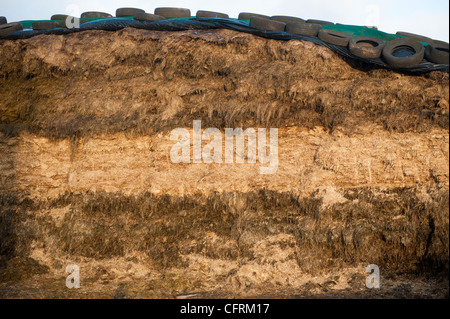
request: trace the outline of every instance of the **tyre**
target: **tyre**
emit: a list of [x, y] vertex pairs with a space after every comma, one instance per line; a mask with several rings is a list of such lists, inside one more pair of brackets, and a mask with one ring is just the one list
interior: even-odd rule
[[191, 17], [191, 13], [190, 9], [180, 8], [170, 8], [164, 7], [162, 8], [156, 8], [154, 12], [155, 15], [163, 16], [167, 19], [180, 18], [187, 18]]
[[268, 16], [254, 13], [242, 12], [244, 13], [240, 13], [238, 17], [238, 20], [251, 20], [249, 19], [253, 17], [257, 17], [269, 19], [271, 18]]
[[6, 17], [0, 16], [0, 25], [7, 24], [7, 20]]
[[421, 63], [424, 57], [425, 49], [423, 45], [418, 41], [413, 39], [405, 38], [400, 38], [391, 41], [386, 44], [383, 50], [382, 55], [385, 61], [391, 66], [395, 68], [402, 68], [411, 67], [417, 65]]
[[218, 18], [229, 19], [229, 15], [227, 14], [215, 12], [210, 11], [206, 11], [200, 10], [201, 11], [197, 11], [196, 17], [199, 18]]
[[112, 15], [108, 13], [91, 11], [90, 12], [86, 12], [82, 13], [81, 18], [84, 19], [89, 19], [106, 18], [110, 18], [114, 17]]
[[429, 43], [433, 42], [433, 40], [431, 38], [420, 35], [419, 35], [412, 33], [399, 31], [395, 34], [402, 36], [412, 39], [422, 42]]
[[320, 39], [325, 42], [331, 44], [344, 47], [347, 47], [351, 38], [351, 36], [345, 33], [333, 30], [323, 29], [321, 29], [318, 34], [319, 39]]
[[364, 58], [371, 59], [378, 58], [381, 56], [383, 48], [385, 47], [385, 43], [381, 40], [377, 38], [373, 37], [365, 36], [358, 37], [354, 37], [350, 39], [349, 44], [349, 49], [352, 54], [359, 57]]
[[334, 23], [329, 21], [321, 20], [311, 19], [309, 19], [305, 22], [307, 23], [323, 25], [333, 25]]
[[433, 41], [433, 43], [428, 45], [425, 50], [425, 56], [428, 61], [438, 64], [449, 64], [449, 43], [444, 42], [440, 41]]
[[[59, 21], [60, 25], [60, 27], [66, 28], [70, 28], [77, 27], [80, 25], [85, 23], [88, 22], [86, 19], [82, 19], [67, 15], [59, 14], [51, 16], [51, 20]], [[67, 24], [67, 20], [68, 18], [70, 19], [69, 22], [69, 24]]]
[[250, 27], [252, 27], [260, 30], [269, 31], [285, 31], [285, 28], [286, 24], [282, 22], [277, 21], [259, 17], [251, 17], [250, 20]]
[[296, 34], [311, 37], [317, 37], [317, 36], [319, 32], [322, 28], [322, 26], [318, 24], [301, 23], [295, 22], [288, 22], [286, 25], [285, 31], [288, 33]]
[[136, 8], [120, 8], [116, 10], [116, 17], [134, 17], [135, 14], [141, 13], [145, 13], [145, 10], [140, 9]]
[[305, 20], [300, 18], [287, 16], [273, 16], [269, 19], [276, 21], [277, 21], [285, 23], [292, 22], [305, 23]]
[[21, 23], [19, 22], [14, 22], [12, 23], [8, 23], [0, 25], [0, 38], [5, 37], [17, 31], [19, 31], [23, 30], [23, 27]]
[[88, 20], [84, 19], [77, 18], [71, 17], [70, 18], [69, 23], [68, 25], [67, 20], [62, 20], [60, 25], [64, 28], [76, 28], [85, 23], [89, 22]]
[[152, 22], [155, 21], [159, 21], [166, 20], [166, 18], [161, 16], [148, 13], [138, 13], [134, 15], [134, 18], [135, 20]]
[[54, 14], [56, 15], [52, 15], [50, 19], [50, 20], [54, 20], [65, 21], [69, 15], [61, 14]]
[[36, 31], [43, 30], [48, 30], [58, 28], [62, 28], [64, 23], [65, 26], [65, 22], [47, 21], [37, 21], [32, 23], [32, 29]]

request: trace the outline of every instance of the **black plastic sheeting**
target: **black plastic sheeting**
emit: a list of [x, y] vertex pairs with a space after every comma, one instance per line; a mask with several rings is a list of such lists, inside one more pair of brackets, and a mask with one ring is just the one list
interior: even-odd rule
[[[309, 41], [328, 48], [341, 55], [349, 58], [382, 67], [393, 69], [390, 65], [386, 63], [381, 59], [363, 59], [352, 54], [347, 48], [330, 44], [323, 41], [318, 38], [304, 36], [278, 31], [264, 31], [250, 27], [247, 23], [234, 20], [214, 18], [192, 18], [194, 19], [172, 20], [149, 22], [125, 19], [107, 19], [89, 22], [81, 25], [80, 28], [71, 29], [61, 28], [56, 29], [39, 31], [29, 30], [18, 31], [4, 38], [9, 40], [24, 39], [44, 34], [61, 35], [77, 32], [91, 30], [117, 31], [128, 27], [140, 29], [159, 31], [176, 31], [195, 30], [226, 29], [248, 33], [261, 37], [271, 39], [288, 41], [293, 39]], [[399, 70], [413, 73], [420, 72], [440, 71], [449, 72], [449, 65], [435, 64], [424, 60], [418, 65], [411, 67], [399, 69]]]

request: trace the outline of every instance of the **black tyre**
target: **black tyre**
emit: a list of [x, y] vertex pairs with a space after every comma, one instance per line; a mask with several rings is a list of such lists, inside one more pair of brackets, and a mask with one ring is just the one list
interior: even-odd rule
[[50, 20], [54, 20], [65, 21], [69, 15], [61, 14], [54, 14], [56, 15], [52, 15], [50, 19]]
[[8, 23], [0, 25], [0, 38], [5, 37], [17, 31], [19, 31], [23, 30], [23, 27], [21, 23], [19, 22], [14, 22], [12, 23]]
[[382, 55], [385, 61], [391, 66], [395, 68], [402, 68], [411, 67], [419, 64], [423, 61], [425, 50], [424, 46], [418, 41], [413, 39], [404, 38], [400, 38], [391, 41], [386, 44], [383, 50]]
[[285, 31], [285, 28], [286, 24], [282, 22], [272, 20], [264, 18], [258, 17], [253, 17], [251, 18], [250, 19], [250, 27], [266, 31]]
[[111, 14], [103, 12], [89, 11], [91, 12], [86, 12], [82, 13], [81, 18], [84, 19], [89, 19], [106, 18], [111, 18], [113, 17]]
[[140, 9], [136, 8], [120, 8], [116, 10], [116, 17], [135, 17], [133, 16], [139, 13], [145, 13], [145, 10]]
[[292, 22], [305, 23], [305, 20], [300, 18], [288, 16], [273, 16], [269, 19], [276, 21], [282, 22], [285, 23]]
[[40, 30], [47, 30], [64, 27], [65, 23], [61, 22], [49, 21], [35, 21], [37, 22], [33, 22], [32, 25], [33, 30], [39, 31]]
[[155, 16], [156, 15], [162, 16], [168, 19], [179, 18], [187, 18], [191, 17], [191, 13], [190, 9], [180, 8], [171, 8], [164, 7], [160, 8], [156, 8], [154, 12]]
[[377, 38], [373, 37], [365, 36], [358, 37], [354, 37], [350, 39], [349, 45], [349, 49], [352, 54], [359, 57], [364, 58], [371, 59], [378, 58], [381, 56], [383, 48], [385, 47], [385, 43], [381, 40]]
[[6, 17], [0, 16], [0, 25], [7, 24], [7, 20]]
[[199, 10], [196, 15], [197, 18], [218, 18], [229, 19], [229, 15], [227, 14], [216, 12], [209, 11]]
[[429, 43], [433, 42], [433, 40], [431, 38], [420, 35], [419, 35], [412, 33], [399, 31], [395, 34], [402, 36], [412, 39], [422, 42]]
[[331, 44], [344, 47], [347, 47], [351, 38], [351, 36], [345, 33], [333, 30], [323, 29], [321, 29], [318, 34], [319, 39], [320, 39], [325, 42]]
[[286, 25], [285, 31], [288, 33], [296, 34], [311, 37], [317, 37], [317, 36], [319, 32], [322, 28], [322, 26], [318, 24], [301, 23], [295, 22], [288, 22]]
[[166, 20], [166, 18], [161, 16], [148, 13], [138, 13], [134, 15], [134, 18], [135, 20], [152, 22], [155, 21], [159, 21]]
[[85, 23], [90, 22], [87, 20], [78, 18], [70, 17], [69, 23], [67, 23], [67, 20], [62, 20], [60, 23], [61, 27], [66, 28], [76, 28]]
[[[51, 18], [51, 20], [55, 20], [60, 22], [60, 27], [67, 28], [71, 28], [79, 26], [84, 23], [89, 22], [85, 19], [82, 19], [67, 15], [61, 14], [56, 14], [58, 15], [53, 15]], [[69, 17], [69, 23], [68, 25], [67, 20]]]
[[263, 18], [270, 19], [270, 17], [265, 15], [253, 13], [243, 12], [244, 13], [240, 13], [238, 17], [239, 20], [249, 20], [253, 17], [258, 17]]
[[311, 19], [309, 19], [305, 22], [307, 23], [323, 25], [333, 25], [334, 23], [329, 21], [321, 20]]
[[425, 50], [425, 56], [428, 61], [438, 64], [449, 64], [449, 43], [440, 41], [433, 41], [433, 43], [428, 45]]

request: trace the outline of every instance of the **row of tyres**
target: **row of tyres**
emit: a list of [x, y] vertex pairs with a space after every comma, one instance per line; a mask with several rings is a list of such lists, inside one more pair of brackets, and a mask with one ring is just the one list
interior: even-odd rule
[[[84, 24], [97, 19], [106, 19], [115, 18], [111, 14], [104, 12], [91, 11], [82, 13], [80, 18], [64, 14], [56, 14], [51, 16], [50, 21], [33, 21], [30, 27], [35, 31], [56, 29], [57, 28], [70, 28]], [[160, 21], [177, 18], [191, 18], [191, 12], [189, 9], [177, 8], [155, 8], [155, 14], [146, 13], [145, 10], [136, 8], [120, 8], [116, 10], [116, 18], [120, 18], [131, 17], [140, 21]], [[8, 23], [6, 17], [0, 17], [0, 38], [21, 30], [23, 29], [23, 24], [18, 22]], [[229, 18], [228, 15], [212, 13], [208, 11], [198, 11], [197, 17], [212, 17]]]
[[[364, 59], [372, 59], [383, 58], [392, 68], [402, 68], [411, 67], [420, 64], [425, 57], [429, 62], [440, 64], [449, 64], [449, 43], [434, 40], [405, 32], [398, 32], [398, 35], [405, 36], [401, 38], [397, 38], [386, 43], [382, 40], [378, 38], [369, 36], [361, 36], [353, 37], [347, 33], [330, 29], [324, 29], [322, 26], [332, 24], [327, 21], [314, 20], [300, 21], [299, 18], [291, 17], [273, 17], [269, 18], [258, 16], [252, 16], [250, 19], [250, 26], [260, 30], [271, 31], [284, 31], [288, 33], [311, 37], [316, 37], [325, 42], [336, 46], [347, 47], [354, 56]], [[418, 39], [427, 41], [426, 48]]]
[[[449, 47], [448, 43], [433, 40], [423, 36], [398, 31], [396, 38], [383, 39], [369, 36], [353, 36], [348, 33], [336, 30], [332, 22], [320, 20], [305, 20], [297, 17], [281, 16], [267, 16], [259, 14], [243, 12], [239, 14], [238, 20], [247, 21], [251, 29], [258, 30], [262, 32], [276, 32], [288, 35], [297, 35], [311, 38], [316, 38], [330, 45], [345, 48], [352, 56], [372, 62], [376, 59], [382, 59], [385, 63], [393, 68], [409, 68], [428, 61], [440, 65], [449, 65]], [[180, 18], [191, 18], [191, 10], [182, 8], [156, 8], [153, 13], [148, 13], [141, 9], [135, 8], [118, 8], [116, 12], [116, 18], [125, 18], [148, 23]], [[51, 21], [38, 21], [32, 22], [31, 27], [34, 31], [62, 28], [72, 28], [96, 20], [106, 19], [107, 22], [114, 17], [110, 13], [89, 11], [82, 14], [80, 18], [59, 14], [51, 16]], [[6, 18], [0, 16], [0, 38], [21, 30], [23, 27], [21, 23], [7, 23]], [[202, 10], [197, 12], [196, 18], [230, 19], [227, 14]], [[236, 28], [233, 24], [230, 28]]]

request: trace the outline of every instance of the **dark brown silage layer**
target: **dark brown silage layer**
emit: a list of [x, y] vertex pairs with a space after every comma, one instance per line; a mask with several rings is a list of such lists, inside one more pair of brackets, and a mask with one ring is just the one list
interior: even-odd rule
[[53, 138], [62, 138], [121, 132], [148, 134], [177, 127], [190, 126], [195, 119], [202, 119], [204, 126], [212, 127], [299, 126], [311, 128], [319, 125], [331, 130], [339, 127], [350, 135], [356, 127], [375, 123], [390, 131], [403, 132], [423, 132], [438, 128], [449, 129], [449, 73], [435, 72], [413, 76], [388, 70], [372, 68], [344, 60], [327, 49], [306, 42], [269, 40], [228, 30], [171, 32], [164, 32], [126, 29], [118, 32], [89, 31], [60, 36], [50, 35], [15, 41], [0, 41], [0, 130], [10, 135], [26, 131]]
[[[145, 252], [152, 261], [152, 265], [160, 270], [171, 267], [189, 267], [183, 260], [182, 255], [201, 253], [208, 257], [247, 263], [254, 260], [254, 245], [263, 238], [278, 233], [292, 234], [296, 240], [296, 253], [288, 258], [294, 258], [303, 271], [315, 273], [338, 267], [350, 267], [362, 263], [372, 263], [396, 273], [422, 273], [437, 274], [448, 268], [448, 243], [449, 201], [448, 192], [435, 193], [432, 203], [421, 202], [417, 197], [414, 189], [398, 189], [386, 194], [375, 195], [373, 191], [366, 189], [352, 189], [344, 195], [349, 199], [358, 199], [358, 203], [336, 204], [329, 208], [321, 209], [321, 200], [313, 195], [308, 198], [299, 199], [290, 194], [261, 190], [245, 194], [239, 193], [214, 194], [207, 197], [200, 196], [174, 197], [167, 196], [157, 197], [147, 193], [129, 197], [118, 194], [97, 193], [67, 194], [51, 201], [18, 200], [14, 197], [2, 196], [0, 219], [0, 252], [2, 256], [2, 267], [6, 267], [14, 257], [28, 257], [31, 243], [37, 241], [54, 254], [63, 253], [97, 259], [125, 256], [133, 251]], [[45, 211], [66, 206], [71, 206], [58, 225]], [[223, 243], [233, 241], [233, 246], [213, 244], [203, 237], [206, 232], [214, 232]]]

